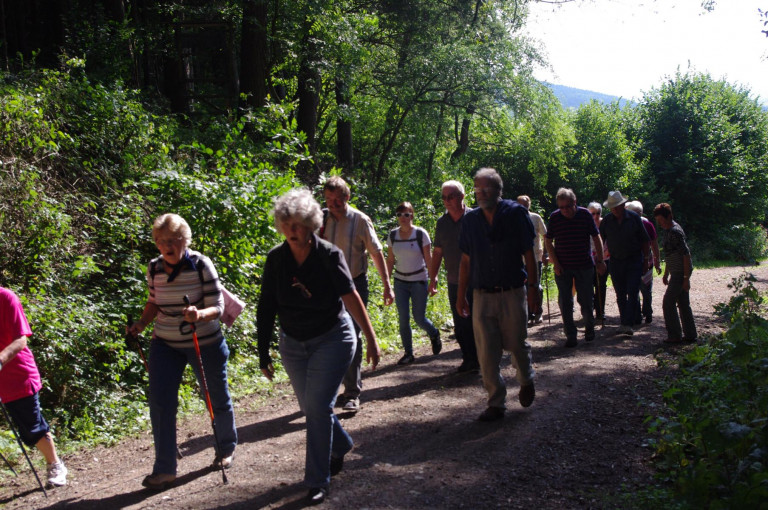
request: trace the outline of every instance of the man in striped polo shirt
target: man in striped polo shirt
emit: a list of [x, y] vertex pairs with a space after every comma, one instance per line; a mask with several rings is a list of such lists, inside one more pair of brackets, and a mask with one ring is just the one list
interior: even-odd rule
[[[555, 274], [555, 278], [558, 289], [560, 307], [567, 347], [575, 347], [577, 343], [577, 329], [574, 322], [572, 286], [575, 281], [577, 297], [585, 324], [585, 339], [588, 343], [595, 338], [593, 307], [593, 286], [595, 278], [595, 264], [600, 275], [605, 273], [606, 267], [602, 257], [603, 251], [602, 242], [594, 220], [588, 209], [577, 206], [576, 194], [570, 189], [560, 188], [557, 193], [556, 198], [558, 209], [551, 213], [545, 243]], [[595, 259], [593, 259], [590, 237], [594, 243]]]

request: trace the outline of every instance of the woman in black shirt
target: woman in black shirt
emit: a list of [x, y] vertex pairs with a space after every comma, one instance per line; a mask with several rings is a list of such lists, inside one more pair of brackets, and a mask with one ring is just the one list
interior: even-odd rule
[[316, 235], [322, 221], [321, 207], [306, 188], [288, 192], [276, 200], [274, 214], [277, 229], [285, 236], [285, 242], [270, 251], [265, 264], [257, 316], [258, 343], [261, 370], [271, 381], [274, 374], [269, 348], [276, 317], [280, 320], [279, 347], [282, 361], [307, 422], [305, 483], [310, 489], [307, 497], [310, 504], [322, 503], [329, 491], [330, 477], [341, 470], [345, 454], [352, 449], [353, 443], [333, 411], [338, 388], [356, 350], [356, 339], [350, 314], [360, 326], [367, 339], [367, 359], [374, 369], [378, 363], [380, 350], [366, 310], [356, 290], [342, 253], [339, 249]]

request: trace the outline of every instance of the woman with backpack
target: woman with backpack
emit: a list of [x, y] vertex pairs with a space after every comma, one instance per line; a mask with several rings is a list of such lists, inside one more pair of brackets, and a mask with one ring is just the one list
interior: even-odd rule
[[394, 275], [394, 283], [395, 301], [399, 318], [399, 330], [405, 354], [398, 362], [399, 366], [414, 363], [412, 336], [409, 308], [410, 303], [416, 325], [427, 332], [431, 342], [433, 354], [438, 355], [442, 348], [439, 331], [425, 315], [428, 295], [428, 269], [431, 265], [431, 243], [428, 233], [422, 228], [413, 225], [414, 210], [411, 202], [401, 202], [395, 210], [399, 227], [391, 231], [388, 237], [388, 246], [387, 267], [390, 274]]
[[[128, 328], [128, 333], [136, 337], [154, 321], [149, 360], [149, 403], [155, 450], [155, 460], [152, 473], [143, 480], [142, 485], [153, 490], [162, 490], [175, 483], [177, 466], [176, 445], [176, 418], [179, 388], [186, 365], [191, 364], [203, 389], [199, 365], [202, 364], [215, 420], [215, 429], [218, 448], [213, 463], [214, 467], [227, 468], [231, 466], [237, 439], [233, 407], [229, 392], [226, 369], [229, 349], [221, 330], [219, 319], [224, 309], [224, 300], [217, 272], [209, 258], [188, 248], [191, 242], [191, 229], [183, 218], [175, 214], [163, 214], [154, 221], [152, 234], [160, 256], [150, 261], [147, 271], [149, 297], [140, 319]], [[200, 352], [199, 360], [194, 345], [192, 328], [181, 328], [183, 322], [195, 325]]]

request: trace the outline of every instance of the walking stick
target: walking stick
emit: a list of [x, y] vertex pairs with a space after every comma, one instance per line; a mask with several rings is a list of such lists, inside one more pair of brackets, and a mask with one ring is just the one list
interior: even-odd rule
[[[227, 484], [228, 482], [223, 463], [220, 446], [216, 430], [215, 418], [208, 388], [200, 349], [195, 324], [184, 321], [180, 324], [179, 330], [183, 334], [190, 332], [185, 330], [185, 325], [190, 327], [193, 337], [193, 342], [197, 358], [200, 374], [200, 379], [203, 389], [207, 406], [211, 420], [216, 450], [222, 475], [223, 484]], [[189, 307], [190, 303], [189, 296], [185, 294], [184, 299], [185, 306]]]
[[18, 476], [17, 472], [15, 470], [6, 457], [1, 454], [0, 455], [7, 466], [11, 471], [14, 475], [14, 476]]
[[[150, 372], [148, 362], [141, 344], [140, 338], [138, 336], [134, 337], [128, 332], [125, 339], [127, 347], [131, 348], [131, 343], [135, 342], [138, 351], [148, 376]], [[132, 315], [128, 313], [127, 320], [127, 324], [129, 328], [133, 325]], [[177, 445], [176, 454], [177, 460], [181, 460], [183, 456]]]
[[29, 466], [33, 472], [36, 479], [38, 483], [46, 498], [47, 498], [47, 493], [44, 486], [41, 481], [36, 470], [33, 465], [21, 440], [19, 435], [16, 430], [9, 414], [3, 402], [1, 400], [0, 405], [2, 407], [3, 413], [8, 424], [13, 434], [27, 461]]
[[551, 315], [549, 297], [549, 292], [548, 290], [549, 286], [548, 284], [549, 280], [548, 276], [549, 270], [549, 264], [547, 264], [546, 271], [545, 285], [546, 295], [547, 306], [548, 318], [548, 324], [551, 325]]

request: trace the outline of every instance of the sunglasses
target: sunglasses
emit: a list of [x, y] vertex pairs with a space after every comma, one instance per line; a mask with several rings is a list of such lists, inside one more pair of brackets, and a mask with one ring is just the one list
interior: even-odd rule
[[412, 213], [410, 212], [397, 212], [396, 215], [398, 217], [405, 217], [407, 218], [412, 216]]

